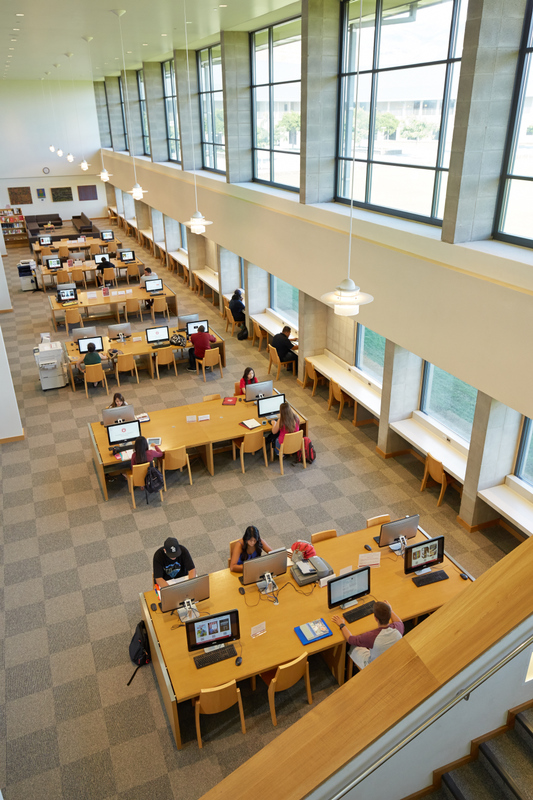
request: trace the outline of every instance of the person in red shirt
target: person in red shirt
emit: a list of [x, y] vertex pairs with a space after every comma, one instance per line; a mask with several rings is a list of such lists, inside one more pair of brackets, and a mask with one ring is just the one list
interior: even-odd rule
[[245, 394], [245, 386], [258, 383], [254, 370], [250, 367], [247, 367], [244, 371], [243, 377], [240, 380], [240, 394], [243, 395]]
[[195, 359], [203, 359], [206, 350], [211, 349], [211, 343], [216, 341], [216, 337], [205, 331], [205, 326], [200, 325], [196, 334], [191, 334], [190, 339], [194, 346], [189, 349], [189, 364], [188, 371], [192, 372], [196, 372]]

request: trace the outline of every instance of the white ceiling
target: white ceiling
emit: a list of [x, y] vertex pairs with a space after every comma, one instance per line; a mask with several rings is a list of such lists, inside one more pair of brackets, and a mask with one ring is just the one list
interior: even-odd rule
[[[0, 0], [0, 77], [6, 80], [70, 79], [89, 80], [117, 74], [122, 66], [119, 20], [111, 11], [111, 3], [104, 0]], [[127, 69], [139, 69], [143, 61], [162, 61], [170, 57], [173, 49], [185, 48], [185, 28], [184, 1], [186, 5], [188, 43], [191, 50], [220, 40], [220, 30], [250, 30], [300, 13], [300, 3], [287, 0], [226, 0], [227, 8], [220, 8], [218, 0], [118, 0], [126, 12], [121, 18]], [[87, 36], [93, 36], [90, 44], [83, 40]], [[69, 59], [65, 56], [69, 52], [74, 55]]]

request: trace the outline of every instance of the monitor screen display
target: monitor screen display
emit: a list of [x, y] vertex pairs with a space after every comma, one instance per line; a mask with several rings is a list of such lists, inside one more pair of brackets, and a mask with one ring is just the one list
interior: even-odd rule
[[63, 302], [73, 301], [77, 300], [77, 292], [76, 288], [59, 288], [57, 293], [58, 301]]
[[444, 536], [439, 536], [422, 542], [410, 545], [405, 548], [404, 569], [404, 573], [409, 574], [444, 562]]
[[150, 292], [158, 292], [163, 290], [163, 283], [162, 279], [155, 278], [146, 280], [145, 285], [146, 290]]
[[229, 611], [192, 620], [185, 623], [187, 643], [189, 652], [193, 652], [215, 644], [222, 644], [228, 642], [235, 641], [240, 638], [240, 631], [238, 610], [234, 609]]
[[243, 562], [243, 574], [242, 583], [245, 585], [256, 583], [260, 581], [265, 573], [270, 573], [275, 576], [285, 574], [287, 570], [287, 552], [285, 548], [274, 550], [257, 558], [247, 560]]
[[272, 415], [278, 413], [280, 408], [281, 404], [285, 402], [285, 394], [278, 394], [270, 397], [258, 398], [257, 403], [258, 417], [263, 417]]
[[59, 269], [61, 266], [61, 259], [59, 258], [53, 257], [55, 258], [49, 258], [47, 261], [47, 265], [48, 269]]
[[161, 327], [147, 328], [146, 331], [146, 342], [152, 344], [157, 342], [168, 341], [169, 339], [169, 330], [168, 326], [159, 326]]
[[[108, 261], [108, 257], [107, 254], [95, 254], [94, 256], [94, 260], [95, 264], [101, 264], [103, 260], [104, 261]], [[110, 266], [112, 266], [111, 263]]]
[[126, 336], [130, 336], [132, 332], [131, 327], [131, 323], [119, 323], [121, 324], [112, 325], [108, 326], [107, 333], [109, 339], [117, 339], [119, 334], [123, 334]]
[[78, 346], [80, 354], [84, 354], [88, 352], [88, 346], [91, 342], [94, 343], [96, 352], [102, 352], [104, 349], [103, 344], [103, 340], [101, 336], [96, 336], [92, 337], [84, 337], [78, 339]]
[[111, 230], [103, 230], [105, 231], [101, 231], [100, 235], [102, 240], [106, 241], [110, 241], [114, 240], [114, 232]]
[[417, 514], [395, 520], [388, 523], [384, 523], [381, 528], [378, 544], [381, 547], [389, 546], [399, 541], [399, 538], [402, 534], [407, 539], [413, 538], [417, 533], [419, 522], [419, 515]]
[[197, 321], [188, 322], [186, 328], [187, 338], [190, 338], [191, 334], [197, 333], [200, 326], [203, 326], [206, 332], [209, 332], [209, 325], [208, 320], [199, 320]]
[[106, 428], [110, 445], [120, 444], [126, 442], [133, 441], [141, 435], [140, 424], [138, 420], [110, 425]]
[[370, 567], [367, 566], [350, 572], [346, 574], [332, 579], [328, 581], [328, 608], [331, 608], [348, 603], [360, 597], [370, 593]]
[[41, 236], [43, 237], [39, 237], [39, 244], [42, 246], [46, 246], [50, 245], [52, 241], [51, 236]]
[[122, 250], [120, 253], [120, 258], [122, 262], [128, 262], [133, 261], [135, 260], [135, 256], [134, 251], [130, 250]]
[[117, 424], [121, 422], [130, 422], [135, 420], [134, 407], [127, 404], [119, 407], [102, 409], [102, 417], [103, 423], [106, 427], [113, 424]]
[[260, 397], [269, 397], [273, 395], [273, 380], [267, 380], [253, 384], [245, 386], [245, 397], [246, 401], [253, 401]]
[[162, 612], [172, 611], [184, 604], [186, 600], [196, 603], [210, 598], [209, 574], [206, 574], [178, 583], [163, 587], [160, 590], [161, 608]]

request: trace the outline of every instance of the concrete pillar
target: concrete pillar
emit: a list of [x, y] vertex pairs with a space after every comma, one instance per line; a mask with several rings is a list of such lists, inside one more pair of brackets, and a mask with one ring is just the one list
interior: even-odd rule
[[303, 382], [305, 371], [305, 357], [321, 354], [326, 346], [328, 322], [328, 307], [316, 299], [300, 290], [299, 297], [298, 351], [299, 361], [298, 379]]
[[105, 86], [111, 131], [112, 146], [115, 151], [126, 151], [123, 120], [118, 77], [105, 77]]
[[244, 262], [245, 304], [246, 325], [251, 334], [254, 325], [250, 319], [250, 315], [261, 313], [269, 306], [269, 273], [261, 268], [245, 260]]
[[224, 306], [222, 298], [224, 294], [233, 294], [236, 288], [241, 288], [241, 273], [240, 258], [234, 253], [222, 247], [219, 247], [219, 282], [220, 294], [219, 292], [221, 314], [223, 311]]
[[94, 90], [98, 124], [99, 129], [101, 146], [104, 147], [112, 147], [111, 133], [107, 108], [105, 82], [102, 80], [93, 83]]
[[151, 157], [153, 162], [169, 161], [168, 150], [167, 129], [161, 64], [157, 62], [143, 62], [144, 83], [145, 91], [150, 143]]
[[137, 226], [138, 230], [144, 230], [151, 229], [151, 223], [150, 208], [146, 203], [142, 201], [134, 200], [135, 212], [135, 217], [137, 221]]
[[228, 183], [236, 183], [252, 181], [253, 176], [252, 131], [252, 110], [249, 33], [242, 31], [221, 31], [221, 42], [224, 116], [226, 151], [226, 179]]
[[337, 0], [302, 0], [302, 52], [300, 202], [305, 203], [329, 202], [334, 199], [336, 165], [336, 137], [338, 89], [340, 4]]
[[150, 209], [151, 219], [151, 225], [154, 243], [157, 242], [164, 242], [164, 237], [163, 214], [159, 211], [154, 208]]
[[116, 207], [117, 205], [115, 187], [108, 182], [105, 183], [106, 201], [108, 206]]
[[189, 52], [189, 77], [187, 73], [187, 62], [186, 51], [177, 49], [174, 53], [177, 98], [182, 160], [182, 166], [184, 170], [202, 169], [201, 129], [198, 89], [196, 54]]
[[391, 341], [387, 340], [385, 346], [385, 352], [381, 404], [381, 410], [376, 451], [381, 456], [386, 458], [408, 452], [409, 448], [404, 439], [390, 429], [389, 424], [396, 421], [409, 418], [414, 410], [418, 409], [423, 366], [423, 359]]
[[[2, 413], [0, 416], [0, 444], [4, 444], [25, 438], [14, 388], [2, 331], [0, 327], [0, 379], [2, 387]], [[3, 266], [1, 270], [3, 275]]]
[[136, 214], [135, 203], [132, 196], [127, 192], [122, 192], [122, 198], [124, 210], [124, 216], [126, 220], [132, 219], [136, 218]]
[[164, 238], [167, 252], [173, 252], [178, 250], [180, 246], [180, 233], [179, 224], [176, 220], [163, 214], [164, 234]]
[[355, 364], [355, 337], [356, 325], [354, 319], [349, 317], [343, 317], [335, 314], [332, 308], [326, 307], [327, 314], [326, 319], [326, 327], [327, 327], [325, 347], [350, 365]]
[[194, 270], [199, 270], [204, 268], [206, 264], [206, 240], [202, 234], [195, 234], [188, 230], [187, 234], [188, 242], [189, 272], [189, 285], [194, 285], [194, 280], [192, 274]]
[[478, 491], [503, 483], [507, 474], [512, 474], [521, 430], [521, 414], [478, 390], [464, 486], [458, 520], [462, 524], [469, 530], [476, 529], [494, 520], [498, 515], [493, 509], [477, 496]]
[[122, 71], [122, 82], [124, 95], [126, 122], [128, 133], [128, 142], [130, 155], [144, 155], [144, 144], [143, 140], [137, 76], [136, 70], [127, 70], [126, 72]]
[[503, 3], [499, 0], [469, 0], [455, 119], [446, 202], [442, 230], [442, 241], [454, 243], [491, 238], [504, 151], [520, 41], [526, 4], [526, 0]]
[[[114, 186], [115, 194], [115, 206], [116, 204], [118, 214], [124, 215], [125, 208], [124, 207], [124, 194], [120, 188]], [[132, 197], [129, 194], [128, 197]]]
[[[0, 254], [0, 314], [13, 311], [12, 305], [11, 301], [3, 264], [2, 257]], [[2, 237], [2, 244], [3, 242], [3, 235]]]

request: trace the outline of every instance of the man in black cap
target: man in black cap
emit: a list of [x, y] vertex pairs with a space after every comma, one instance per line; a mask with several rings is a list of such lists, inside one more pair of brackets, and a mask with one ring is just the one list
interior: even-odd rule
[[169, 580], [188, 576], [190, 578], [196, 577], [196, 570], [192, 559], [189, 552], [185, 547], [180, 545], [177, 539], [173, 537], [170, 537], [165, 540], [164, 545], [155, 552], [153, 559], [153, 567], [154, 581], [161, 587], [167, 586]]

